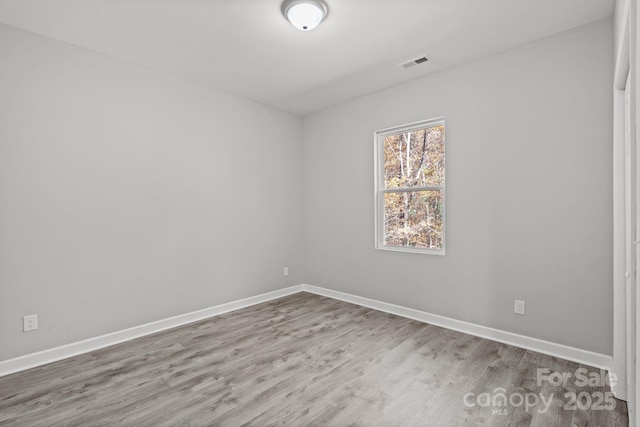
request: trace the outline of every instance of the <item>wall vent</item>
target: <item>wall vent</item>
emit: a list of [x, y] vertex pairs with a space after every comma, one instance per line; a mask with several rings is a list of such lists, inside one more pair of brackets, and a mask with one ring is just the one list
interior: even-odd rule
[[428, 62], [429, 60], [427, 56], [423, 56], [416, 58], [400, 64], [399, 65], [404, 68], [408, 68], [421, 64]]

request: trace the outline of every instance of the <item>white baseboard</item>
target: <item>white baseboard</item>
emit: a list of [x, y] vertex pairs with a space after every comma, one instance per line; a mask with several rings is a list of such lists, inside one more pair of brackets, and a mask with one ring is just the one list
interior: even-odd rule
[[610, 356], [491, 328], [380, 301], [306, 284], [302, 284], [192, 312], [157, 321], [54, 348], [0, 362], [0, 377], [106, 347], [144, 336], [187, 324], [246, 307], [304, 291], [378, 310], [453, 330], [488, 339], [610, 371], [612, 367], [612, 357]]
[[413, 309], [358, 296], [311, 285], [303, 284], [303, 290], [312, 293], [374, 309], [453, 330], [530, 350], [594, 367], [604, 369], [610, 372], [612, 368], [612, 356], [601, 354], [564, 345], [487, 327]]
[[253, 305], [279, 298], [303, 291], [302, 284], [251, 297], [164, 319], [138, 326], [61, 346], [7, 360], [0, 362], [0, 376], [7, 375], [99, 349], [130, 340], [205, 319]]

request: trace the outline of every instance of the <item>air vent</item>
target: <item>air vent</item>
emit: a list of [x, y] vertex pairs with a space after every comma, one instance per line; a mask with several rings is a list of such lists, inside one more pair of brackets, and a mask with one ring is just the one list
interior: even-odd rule
[[417, 65], [425, 63], [429, 61], [428, 57], [424, 56], [419, 57], [406, 62], [400, 64], [401, 67], [405, 68], [409, 68], [414, 66]]

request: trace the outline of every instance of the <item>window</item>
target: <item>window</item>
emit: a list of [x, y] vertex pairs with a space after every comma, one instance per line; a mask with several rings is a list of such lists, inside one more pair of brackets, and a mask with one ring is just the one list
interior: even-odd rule
[[375, 183], [376, 195], [375, 225], [376, 248], [383, 249], [445, 255], [445, 223], [444, 219], [445, 201], [445, 123], [443, 118], [439, 118], [379, 131], [375, 133]]

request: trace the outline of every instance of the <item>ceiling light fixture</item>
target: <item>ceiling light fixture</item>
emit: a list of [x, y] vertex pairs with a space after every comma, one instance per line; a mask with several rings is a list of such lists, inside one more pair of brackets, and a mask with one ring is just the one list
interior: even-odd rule
[[321, 0], [285, 0], [282, 5], [282, 11], [285, 17], [297, 28], [303, 31], [310, 31], [320, 24], [321, 21], [326, 17], [328, 10], [326, 4]]

